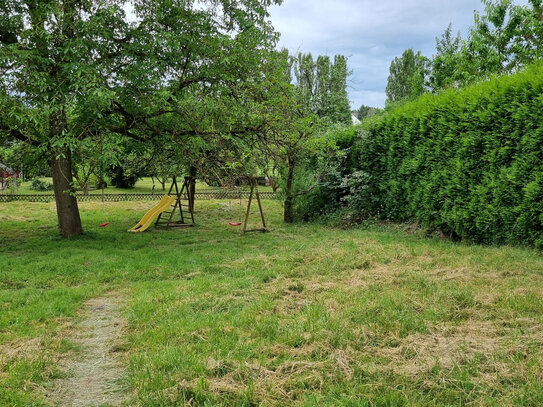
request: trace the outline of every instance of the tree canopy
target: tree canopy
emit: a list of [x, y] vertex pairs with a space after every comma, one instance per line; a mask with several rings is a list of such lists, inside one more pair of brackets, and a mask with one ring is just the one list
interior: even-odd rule
[[76, 150], [81, 141], [100, 134], [104, 137], [127, 137], [144, 141], [167, 134], [179, 141], [192, 138], [243, 137], [257, 132], [262, 123], [257, 114], [251, 114], [251, 108], [259, 105], [265, 96], [263, 66], [272, 59], [277, 36], [267, 19], [267, 8], [281, 0], [202, 0], [146, 0], [112, 2], [105, 0], [70, 0], [26, 1], [8, 0], [0, 3], [0, 133], [1, 139], [16, 139], [36, 148], [48, 157], [51, 164], [61, 233], [67, 237], [82, 233], [76, 201], [72, 194], [72, 151]]
[[436, 54], [431, 58], [427, 58], [409, 49], [405, 51], [402, 56], [394, 59], [391, 64], [387, 88], [387, 103], [415, 98], [428, 91], [436, 93], [450, 87], [460, 87], [478, 81], [487, 80], [493, 76], [518, 72], [543, 56], [543, 0], [529, 0], [524, 4], [517, 4], [512, 0], [482, 0], [484, 7], [483, 12], [474, 12], [474, 22], [464, 40], [460, 35], [453, 36], [451, 24], [445, 31], [441, 37], [436, 39]]
[[426, 89], [426, 80], [428, 73], [428, 59], [420, 54], [419, 50], [416, 54], [413, 49], [409, 48], [403, 52], [402, 57], [397, 57], [392, 61], [386, 89], [387, 100], [387, 104], [401, 101], [401, 100], [414, 98], [424, 93]]
[[300, 94], [300, 101], [308, 111], [332, 123], [338, 123], [351, 124], [351, 116], [350, 105], [347, 92], [347, 79], [350, 74], [347, 65], [347, 58], [342, 55], [336, 55], [332, 63], [330, 56], [318, 56], [315, 61], [311, 53], [304, 54], [300, 52], [297, 57], [292, 59], [292, 63], [295, 81]]

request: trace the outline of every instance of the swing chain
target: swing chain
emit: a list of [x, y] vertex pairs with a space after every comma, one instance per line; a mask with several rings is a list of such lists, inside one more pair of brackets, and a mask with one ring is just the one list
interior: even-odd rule
[[103, 146], [103, 135], [104, 134], [100, 133], [100, 174], [101, 190], [101, 198], [102, 218], [103, 222], [98, 227], [103, 227], [108, 226], [109, 222], [105, 220], [106, 216], [105, 205], [105, 190], [104, 173], [104, 169]]

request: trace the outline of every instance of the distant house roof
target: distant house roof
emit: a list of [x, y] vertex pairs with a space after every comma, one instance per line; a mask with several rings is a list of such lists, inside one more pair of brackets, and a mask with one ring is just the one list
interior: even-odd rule
[[5, 165], [1, 163], [0, 164], [0, 170], [2, 171], [6, 171], [13, 172], [13, 170]]
[[357, 118], [358, 117], [354, 115], [356, 114], [352, 114], [352, 121], [353, 125], [356, 125], [361, 123], [361, 121]]
[[1, 163], [0, 164], [0, 174], [10, 176], [16, 174], [16, 173], [17, 172], [12, 169]]

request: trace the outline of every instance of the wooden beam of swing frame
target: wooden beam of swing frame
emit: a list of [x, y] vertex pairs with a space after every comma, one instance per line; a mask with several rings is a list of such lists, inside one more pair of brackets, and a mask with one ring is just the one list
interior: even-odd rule
[[[155, 222], [155, 227], [164, 226], [167, 228], [176, 227], [180, 228], [187, 227], [191, 227], [195, 224], [193, 211], [194, 205], [192, 194], [190, 192], [190, 187], [195, 180], [191, 177], [185, 177], [181, 190], [179, 190], [176, 176], [174, 176], [168, 194], [170, 197], [174, 187], [176, 198], [175, 203], [172, 207], [171, 212], [164, 212], [160, 214]], [[191, 223], [185, 222], [185, 216], [183, 212], [183, 206], [187, 207], [190, 215]], [[181, 201], [184, 192], [188, 193], [187, 194], [188, 205], [183, 205]], [[178, 211], [180, 215], [180, 221], [173, 221], [176, 211]], [[163, 214], [169, 215], [168, 221], [162, 221]]]
[[[250, 190], [250, 194], [244, 222], [243, 227], [243, 233], [260, 232], [265, 233], [270, 231], [267, 229], [264, 215], [257, 184], [255, 177], [247, 177], [249, 180], [251, 189]], [[250, 212], [253, 196], [255, 196], [257, 201], [261, 218], [263, 228], [250, 229], [250, 230], [247, 229]]]

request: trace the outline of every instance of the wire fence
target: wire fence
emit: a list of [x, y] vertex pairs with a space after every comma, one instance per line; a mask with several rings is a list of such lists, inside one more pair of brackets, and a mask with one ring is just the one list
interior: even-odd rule
[[[127, 194], [95, 194], [81, 195], [83, 194], [76, 194], [78, 202], [102, 201], [107, 202], [140, 201], [150, 201], [163, 199], [164, 194], [127, 193]], [[214, 200], [237, 199], [249, 199], [250, 191], [236, 191], [217, 191], [195, 192], [195, 200]], [[4, 195], [0, 195], [0, 203], [16, 201], [37, 202], [47, 203], [55, 200], [54, 194], [8, 194]], [[280, 194], [273, 192], [265, 191], [259, 193], [261, 199], [280, 199]], [[184, 199], [188, 199], [185, 193]]]

